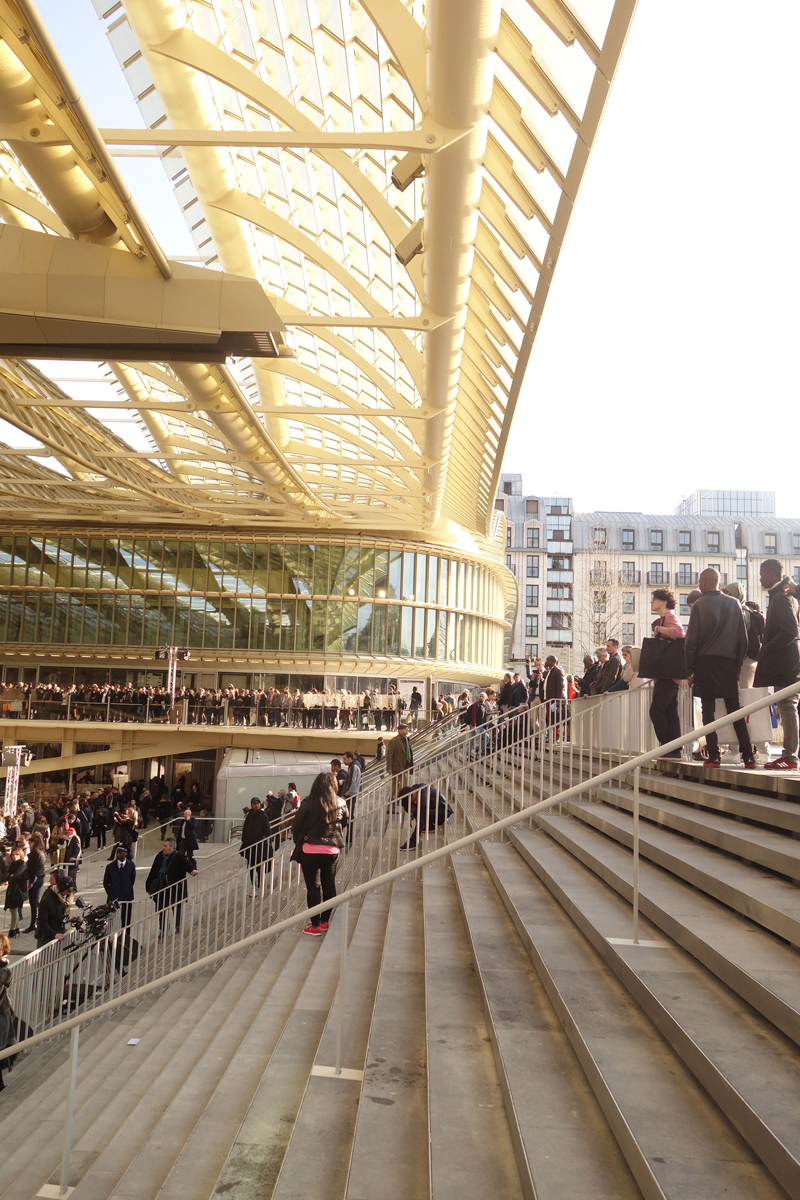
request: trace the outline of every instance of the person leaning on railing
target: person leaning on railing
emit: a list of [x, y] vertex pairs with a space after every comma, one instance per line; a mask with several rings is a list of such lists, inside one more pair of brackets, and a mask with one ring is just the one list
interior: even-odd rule
[[387, 772], [393, 779], [393, 790], [396, 796], [397, 789], [404, 781], [404, 777], [413, 766], [414, 759], [409, 737], [409, 726], [402, 721], [398, 727], [397, 736], [390, 740], [387, 748], [386, 761]]

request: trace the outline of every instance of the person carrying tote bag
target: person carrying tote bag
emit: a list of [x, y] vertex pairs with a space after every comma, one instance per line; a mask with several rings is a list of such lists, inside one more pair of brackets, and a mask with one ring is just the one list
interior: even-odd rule
[[[639, 674], [655, 680], [649, 713], [659, 744], [663, 745], [679, 737], [681, 733], [678, 711], [678, 695], [680, 680], [686, 677], [683, 641], [686, 633], [675, 612], [676, 598], [671, 589], [659, 588], [652, 593], [651, 609], [660, 619], [654, 631], [654, 639], [644, 639], [639, 662]], [[664, 757], [681, 758], [681, 751], [677, 748]], [[675, 673], [667, 676], [667, 670]]]

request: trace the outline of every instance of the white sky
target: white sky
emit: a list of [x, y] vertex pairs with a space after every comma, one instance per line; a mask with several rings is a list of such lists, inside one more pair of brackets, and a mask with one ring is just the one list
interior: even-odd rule
[[[775, 490], [778, 516], [800, 514], [797, 491], [797, 284], [799, 276], [796, 47], [800, 39], [800, 4], [795, 0], [670, 0], [641, 0], [555, 276], [519, 403], [503, 469], [522, 473], [525, 491], [573, 496], [577, 510], [611, 509], [671, 512], [683, 495], [699, 487]], [[38, 0], [39, 8], [99, 126], [140, 126], [142, 122], [90, 0]], [[168, 254], [193, 253], [195, 249], [158, 161], [117, 159], [144, 213]]]
[[641, 0], [564, 245], [522, 391], [503, 469], [522, 473], [524, 491], [573, 495], [576, 508], [672, 512], [682, 496], [700, 487], [775, 490], [778, 516], [800, 514], [797, 487], [798, 218], [797, 65], [800, 7], [796, 0], [763, 0], [757, 5], [736, 0]]

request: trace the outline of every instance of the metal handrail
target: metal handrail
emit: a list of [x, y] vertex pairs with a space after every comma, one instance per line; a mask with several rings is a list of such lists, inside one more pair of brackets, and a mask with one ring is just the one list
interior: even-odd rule
[[104, 1014], [178, 980], [215, 964], [236, 953], [256, 945], [324, 911], [334, 910], [357, 898], [435, 862], [503, 832], [508, 828], [559, 804], [641, 768], [697, 739], [763, 709], [800, 693], [800, 683], [796, 683], [685, 734], [668, 743], [638, 755], [568, 788], [520, 809], [452, 842], [414, 858], [404, 864], [351, 887], [316, 906], [299, 910], [265, 929], [255, 932], [99, 1005], [88, 1012], [79, 1014], [0, 1051], [0, 1061]]

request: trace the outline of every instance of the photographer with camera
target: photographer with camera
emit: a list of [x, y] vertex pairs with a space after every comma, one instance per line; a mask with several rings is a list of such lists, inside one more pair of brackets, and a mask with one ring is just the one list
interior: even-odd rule
[[36, 933], [37, 949], [55, 940], [62, 940], [65, 932], [65, 926], [69, 909], [75, 890], [73, 882], [65, 871], [55, 870], [50, 873], [49, 886], [44, 892], [39, 906]]
[[103, 887], [109, 902], [118, 901], [120, 906], [121, 926], [126, 927], [131, 924], [132, 909], [134, 898], [134, 888], [136, 873], [136, 866], [130, 859], [128, 848], [122, 843], [118, 843], [115, 852], [115, 861], [108, 863], [104, 872]]

